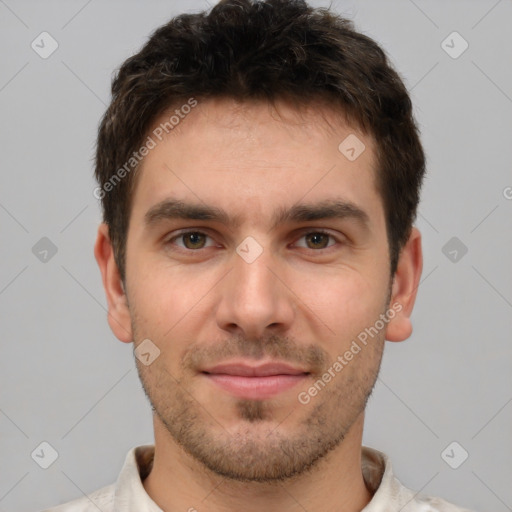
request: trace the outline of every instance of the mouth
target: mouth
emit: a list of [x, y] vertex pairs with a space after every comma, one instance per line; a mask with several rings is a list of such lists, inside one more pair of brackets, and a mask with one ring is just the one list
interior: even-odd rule
[[236, 397], [255, 400], [264, 400], [289, 390], [297, 385], [310, 375], [309, 371], [280, 362], [270, 362], [256, 366], [245, 362], [233, 362], [220, 364], [203, 370], [199, 372], [214, 385]]

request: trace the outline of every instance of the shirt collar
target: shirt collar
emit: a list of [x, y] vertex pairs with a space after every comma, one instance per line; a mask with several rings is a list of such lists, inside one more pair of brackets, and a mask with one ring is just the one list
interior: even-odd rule
[[145, 489], [142, 482], [144, 478], [148, 475], [151, 469], [154, 455], [154, 445], [144, 445], [133, 448], [128, 452], [122, 469], [115, 486], [114, 508], [114, 512], [127, 512], [133, 510], [137, 510], [137, 512], [163, 512], [154, 501], [150, 498]]

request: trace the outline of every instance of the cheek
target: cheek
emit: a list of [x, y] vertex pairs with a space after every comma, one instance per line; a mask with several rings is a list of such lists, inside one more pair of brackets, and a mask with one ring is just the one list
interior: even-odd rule
[[[304, 304], [309, 307], [330, 330], [335, 342], [351, 340], [364, 329], [372, 325], [383, 311], [384, 303], [387, 296], [387, 283], [382, 279], [382, 275], [365, 275], [354, 270], [345, 270], [316, 276], [315, 279], [309, 279], [301, 285], [302, 292], [298, 295], [305, 298]], [[299, 275], [295, 282], [300, 283]]]
[[220, 279], [215, 271], [199, 274], [186, 268], [175, 265], [170, 266], [153, 263], [139, 264], [130, 289], [130, 294], [135, 306], [137, 327], [148, 333], [163, 344], [176, 339], [180, 339], [184, 331], [192, 336], [195, 328], [200, 326], [205, 320], [205, 310], [209, 301], [204, 299]]

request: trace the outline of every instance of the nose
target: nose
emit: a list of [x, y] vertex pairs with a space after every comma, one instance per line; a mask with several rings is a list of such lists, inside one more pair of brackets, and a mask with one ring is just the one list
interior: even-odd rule
[[294, 295], [287, 285], [284, 266], [268, 250], [264, 250], [252, 263], [247, 261], [236, 253], [233, 256], [233, 267], [221, 284], [219, 291], [221, 298], [216, 313], [217, 324], [220, 328], [233, 334], [243, 335], [247, 339], [259, 339], [270, 330], [275, 334], [281, 334], [289, 330], [293, 322], [295, 311], [293, 301]]

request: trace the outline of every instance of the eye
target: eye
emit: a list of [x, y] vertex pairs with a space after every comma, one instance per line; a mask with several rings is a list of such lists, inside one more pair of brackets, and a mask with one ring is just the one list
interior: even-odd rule
[[188, 232], [183, 232], [169, 239], [165, 244], [172, 244], [176, 241], [182, 241], [184, 245], [176, 244], [180, 247], [186, 250], [195, 250], [202, 249], [206, 247], [206, 239], [211, 238], [206, 234], [199, 231], [186, 231]]
[[[175, 245], [179, 248], [186, 251], [196, 251], [210, 247], [215, 245], [209, 235], [200, 231], [184, 231], [167, 240], [165, 245]], [[300, 247], [312, 250], [322, 250], [336, 245], [336, 238], [328, 232], [321, 230], [315, 230], [303, 234], [298, 240], [305, 239], [305, 244], [296, 244]], [[207, 245], [207, 239], [211, 239], [211, 243]]]
[[[306, 248], [315, 250], [322, 249], [335, 245], [335, 238], [330, 233], [320, 230], [316, 230], [318, 231], [309, 232], [300, 237], [306, 240]], [[333, 243], [329, 244], [329, 239], [333, 240]]]

